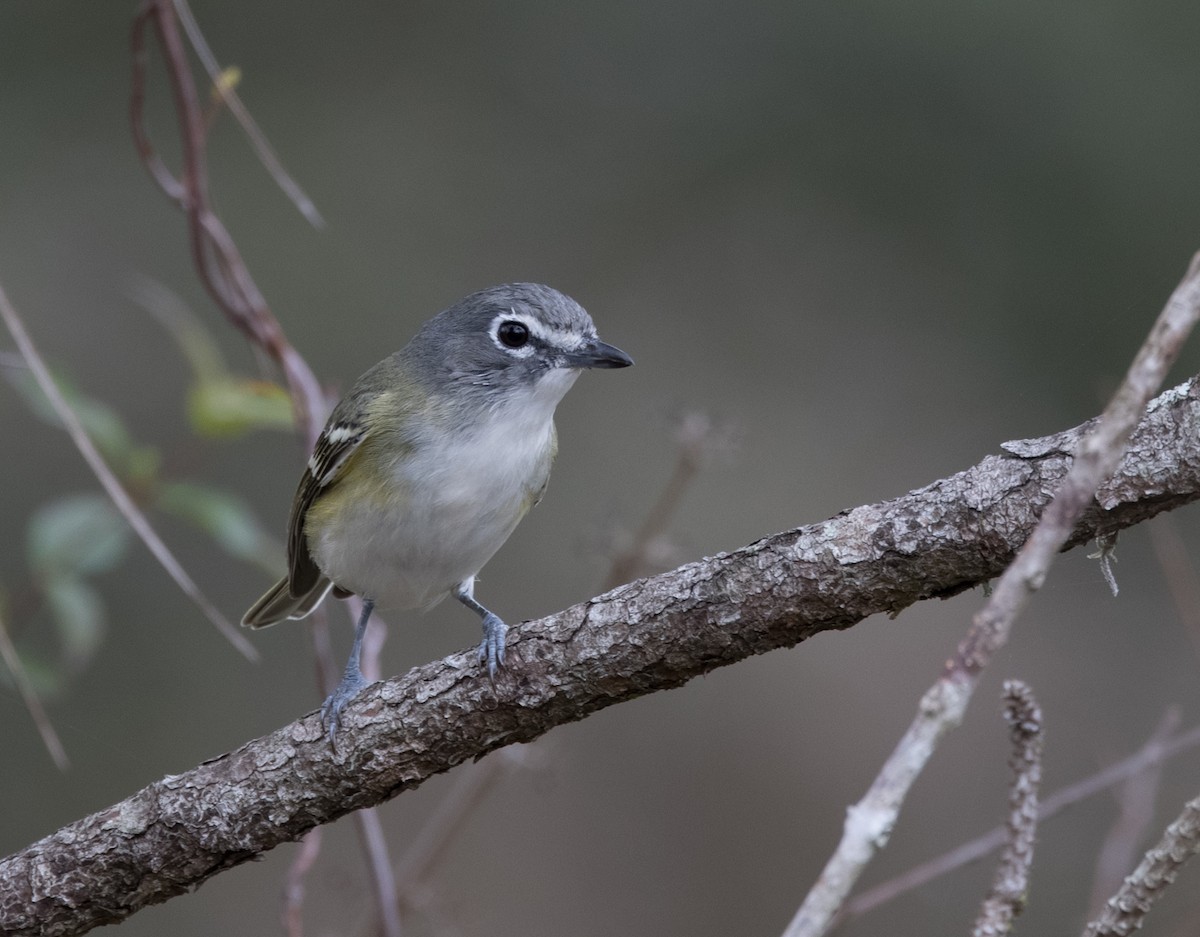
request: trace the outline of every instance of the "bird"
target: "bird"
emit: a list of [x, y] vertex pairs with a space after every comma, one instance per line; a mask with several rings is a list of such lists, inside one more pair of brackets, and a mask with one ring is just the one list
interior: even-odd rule
[[428, 609], [449, 595], [480, 617], [483, 634], [477, 656], [492, 681], [505, 661], [507, 624], [474, 597], [475, 577], [544, 494], [557, 448], [554, 409], [583, 370], [625, 368], [634, 362], [624, 351], [599, 339], [590, 315], [572, 298], [542, 283], [508, 283], [470, 294], [427, 321], [404, 347], [366, 371], [333, 409], [308, 461], [292, 502], [287, 539], [288, 572], [245, 613], [241, 624], [254, 629], [309, 615], [330, 593], [339, 598], [358, 595], [362, 602], [349, 658], [340, 681], [321, 707], [321, 722], [334, 746], [345, 706], [368, 684], [361, 671], [362, 640], [373, 610]]

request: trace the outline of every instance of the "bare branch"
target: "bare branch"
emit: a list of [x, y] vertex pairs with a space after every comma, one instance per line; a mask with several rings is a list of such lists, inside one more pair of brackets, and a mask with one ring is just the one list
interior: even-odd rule
[[[765, 537], [751, 545], [633, 583], [543, 619], [510, 629], [511, 667], [494, 686], [480, 676], [472, 648], [371, 687], [347, 708], [336, 756], [314, 714], [178, 776], [168, 776], [113, 807], [68, 826], [0, 862], [0, 932], [49, 936], [81, 933], [193, 888], [209, 877], [328, 822], [417, 786], [432, 775], [628, 699], [678, 686], [692, 678], [769, 650], [791, 646], [819, 632], [846, 628], [875, 613], [896, 614], [920, 599], [950, 595], [998, 576], [1027, 538], [1071, 464], [1071, 450], [1089, 426], [1026, 445], [1042, 454], [989, 456], [972, 468], [895, 500], [847, 510], [825, 522]], [[1119, 470], [1084, 513], [1067, 543], [1076, 545], [1200, 498], [1200, 386], [1194, 379], [1162, 395], [1148, 409]]]
[[33, 686], [11, 638], [4, 617], [0, 614], [0, 657], [4, 662], [37, 730], [41, 737], [44, 745], [59, 769], [65, 771], [69, 766], [69, 760], [60, 739]]
[[[1088, 433], [1074, 441], [1075, 457], [1068, 473], [1030, 535], [996, 585], [940, 679], [922, 696], [915, 719], [861, 801], [849, 809], [842, 839], [785, 932], [785, 937], [816, 937], [827, 932], [865, 866], [886, 842], [898, 817], [900, 806], [942, 737], [950, 729], [960, 724], [980, 675], [996, 651], [1005, 645], [1016, 618], [1033, 593], [1040, 587], [1056, 554], [1066, 545], [1105, 480], [1117, 469], [1127, 444], [1147, 404], [1177, 356], [1200, 313], [1200, 258], [1198, 254], [1156, 321], [1112, 400]], [[1046, 451], [1046, 440], [1006, 443], [1007, 451], [1027, 456]], [[1116, 531], [1107, 527], [1100, 532], [1106, 539]]]
[[[1064, 810], [1171, 758], [1200, 746], [1200, 725], [1176, 737], [1160, 739], [1153, 735], [1137, 752], [1091, 776], [1057, 791], [1043, 800], [1039, 812], [1039, 819], [1042, 823]], [[847, 902], [839, 921], [862, 915], [961, 867], [979, 860], [1004, 845], [1008, 829], [1002, 825], [941, 855], [861, 893]]]
[[232, 645], [250, 660], [258, 660], [258, 652], [202, 592], [174, 556], [109, 467], [93, 444], [84, 427], [61, 393], [23, 325], [19, 316], [0, 285], [0, 314], [39, 386], [61, 421], [69, 436], [111, 500], [156, 559], [180, 588]]
[[911, 724], [862, 799], [848, 808], [841, 841], [785, 931], [783, 937], [807, 937], [826, 933], [839, 913], [845, 899], [863, 870], [878, 850], [886, 845], [908, 790], [932, 755], [942, 736], [960, 722], [972, 689], [970, 682], [957, 675], [955, 679], [940, 679], [927, 691], [918, 704], [918, 716]]
[[1110, 898], [1101, 914], [1089, 924], [1084, 933], [1084, 937], [1126, 937], [1141, 927], [1145, 917], [1175, 878], [1185, 862], [1200, 851], [1200, 797], [1187, 803], [1178, 818], [1168, 826], [1159, 843], [1147, 852], [1136, 870], [1126, 878], [1121, 888]]
[[1190, 559], [1184, 542], [1170, 516], [1164, 514], [1159, 520], [1148, 526], [1152, 546], [1170, 592], [1175, 609], [1191, 643], [1198, 662], [1200, 662], [1200, 580]]
[[477, 809], [499, 781], [514, 771], [529, 766], [534, 749], [529, 746], [515, 746], [501, 750], [495, 758], [484, 761], [473, 771], [459, 775], [456, 782], [412, 840], [397, 870], [397, 878], [406, 893], [417, 892], [429, 878], [451, 843], [473, 811]]
[[[1183, 280], [1170, 297], [1112, 400], [1091, 431], [1080, 441], [1070, 473], [1024, 547], [997, 584], [990, 601], [974, 619], [973, 626], [948, 668], [971, 676], [979, 673], [995, 651], [1005, 644], [1015, 618], [1043, 581], [1054, 555], [1067, 543], [1077, 522], [1106, 478], [1117, 469], [1126, 445], [1151, 398], [1178, 355], [1200, 312], [1200, 253], [1194, 257]], [[1013, 452], [1013, 443], [1005, 446]], [[1110, 531], [1103, 531], [1104, 540]]]
[[[298, 425], [309, 449], [320, 433], [329, 405], [322, 388], [304, 359], [291, 345], [255, 283], [230, 234], [209, 206], [206, 162], [207, 123], [201, 109], [178, 22], [180, 15], [192, 43], [225, 101], [238, 116], [269, 171], [306, 214], [320, 222], [311, 204], [283, 169], [235, 94], [218, 78], [215, 60], [184, 0], [144, 0], [134, 21], [131, 39], [133, 74], [130, 102], [131, 125], [139, 156], [158, 185], [185, 213], [193, 259], [201, 282], [229, 320], [247, 337], [253, 347], [277, 365], [285, 377]], [[183, 156], [182, 179], [177, 179], [163, 162], [146, 131], [144, 109], [148, 53], [145, 44], [151, 26], [163, 54], [174, 102]], [[366, 855], [385, 919], [396, 922], [395, 901], [384, 894], [392, 888], [386, 849], [375, 820], [364, 814], [358, 821]], [[332, 672], [327, 619], [323, 614], [312, 617], [311, 628], [319, 672]], [[378, 642], [368, 649], [365, 663], [371, 668], [378, 655]], [[298, 887], [304, 868], [293, 869], [293, 885]]]
[[1008, 933], [1015, 917], [1024, 910], [1029, 883], [1029, 871], [1032, 863], [1038, 816], [1038, 793], [1041, 777], [1041, 755], [1043, 742], [1042, 713], [1029, 687], [1020, 680], [1008, 680], [1004, 684], [1005, 717], [1009, 724], [1012, 748], [1009, 763], [1014, 775], [1009, 797], [1010, 812], [1007, 826], [1008, 842], [993, 881], [992, 889], [984, 902], [974, 928], [974, 937], [991, 937]]
[[[140, 158], [160, 187], [186, 214], [193, 258], [202, 283], [232, 323], [282, 370], [309, 447], [316, 441], [328, 408], [323, 391], [302, 357], [291, 346], [248, 270], [231, 236], [211, 208], [208, 197], [205, 147], [206, 127], [172, 0], [143, 0], [132, 30], [133, 75], [130, 109], [134, 138]], [[179, 124], [183, 161], [182, 177], [177, 179], [161, 160], [145, 128], [144, 113], [147, 62], [146, 35], [151, 25], [165, 58]]]
[[221, 79], [221, 69], [205, 39], [186, 0], [174, 0], [175, 9], [191, 44], [213, 84], [215, 90], [238, 121], [259, 158], [276, 183], [306, 219], [316, 228], [324, 227], [324, 221], [312, 201], [288, 172], [234, 89]]
[[609, 589], [638, 577], [659, 571], [666, 565], [655, 562], [659, 557], [674, 552], [663, 548], [667, 532], [682, 502], [683, 497], [711, 451], [724, 443], [727, 432], [716, 429], [706, 414], [693, 411], [681, 416], [676, 434], [676, 460], [672, 473], [629, 544], [614, 559], [603, 588]]
[[[1119, 791], [1119, 815], [1107, 834], [1097, 856], [1088, 913], [1091, 917], [1100, 913], [1107, 898], [1116, 891], [1145, 841], [1144, 837], [1154, 818], [1154, 808], [1161, 775], [1161, 763], [1154, 763], [1128, 778]], [[1160, 743], [1173, 735], [1178, 728], [1181, 717], [1179, 706], [1172, 706], [1166, 713], [1147, 744]]]
[[[368, 870], [378, 912], [379, 926], [376, 931], [386, 937], [401, 937], [403, 930], [400, 903], [392, 867], [391, 855], [378, 813], [374, 807], [355, 813], [364, 861]], [[386, 623], [377, 617], [369, 623], [364, 639], [362, 658], [364, 677], [375, 682], [381, 678], [379, 662], [386, 635]], [[361, 614], [361, 599], [354, 595], [348, 602], [352, 618]], [[333, 690], [335, 683], [325, 684], [324, 696]]]
[[320, 850], [322, 827], [317, 826], [310, 831], [301, 839], [301, 846], [289, 868], [285, 884], [283, 900], [282, 923], [286, 937], [303, 937], [303, 916], [302, 912], [305, 878], [318, 857]]
[[395, 880], [392, 875], [390, 856], [386, 840], [376, 807], [371, 807], [358, 812], [355, 817], [358, 824], [365, 854], [367, 867], [371, 875], [371, 882], [380, 916], [380, 927], [377, 931], [384, 937], [402, 937], [404, 929], [401, 920], [399, 903]]
[[[131, 125], [139, 156], [159, 186], [186, 213], [193, 255], [200, 278], [226, 316], [260, 352], [276, 363], [285, 376], [296, 417], [307, 446], [311, 448], [320, 432], [329, 404], [315, 375], [289, 342], [254, 282], [234, 242], [208, 203], [204, 123], [186, 53], [180, 38], [173, 0], [144, 0], [134, 21], [131, 39], [133, 70], [130, 104]], [[153, 25], [165, 59], [174, 98], [184, 156], [183, 182], [177, 179], [163, 163], [149, 137], [143, 120], [148, 59], [146, 36]], [[326, 617], [320, 613], [310, 618], [318, 670], [326, 675], [335, 672], [329, 648]], [[319, 675], [318, 687], [327, 684]], [[370, 666], [370, 652], [365, 662]]]
[[[419, 912], [427, 919], [435, 916], [436, 895], [429, 885], [430, 880], [453, 840], [460, 834], [474, 813], [503, 778], [537, 760], [534, 752], [538, 746], [522, 745], [502, 749], [470, 770], [457, 774], [455, 784], [449, 789], [410, 841], [407, 851], [396, 867], [395, 874], [399, 902], [402, 910]], [[379, 930], [377, 920], [367, 923], [365, 914], [347, 924], [347, 933], [373, 933]]]

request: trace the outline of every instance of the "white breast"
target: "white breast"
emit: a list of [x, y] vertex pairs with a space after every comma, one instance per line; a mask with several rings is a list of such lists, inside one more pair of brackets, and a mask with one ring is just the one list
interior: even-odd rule
[[503, 407], [494, 408], [472, 424], [435, 434], [391, 470], [394, 482], [403, 496], [396, 498], [394, 507], [369, 504], [351, 506], [310, 548], [319, 566], [337, 585], [374, 599], [380, 608], [412, 608], [435, 604], [460, 582], [473, 578], [506, 540], [547, 481], [554, 444], [553, 411], [578, 374], [566, 369], [551, 372], [531, 388], [511, 394]]

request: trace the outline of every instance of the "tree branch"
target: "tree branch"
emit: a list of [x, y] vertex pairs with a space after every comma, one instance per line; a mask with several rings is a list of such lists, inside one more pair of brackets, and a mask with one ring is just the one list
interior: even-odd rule
[[1015, 917], [1023, 911], [1029, 886], [1029, 872], [1032, 864], [1038, 817], [1038, 793], [1041, 779], [1043, 736], [1041, 710], [1030, 688], [1020, 680], [1007, 680], [1004, 685], [1005, 717], [1009, 724], [1012, 749], [1009, 762], [1013, 775], [1009, 796], [1008, 842], [993, 880], [993, 884], [977, 918], [973, 932], [974, 937], [1009, 934]]
[[[310, 368], [288, 340], [250, 274], [228, 230], [212, 210], [208, 198], [206, 127], [173, 4], [170, 0], [143, 0], [134, 21], [131, 39], [133, 70], [130, 101], [131, 125], [139, 157], [161, 189], [185, 211], [193, 259], [202, 282], [217, 305], [253, 345], [277, 364], [285, 378], [300, 426], [310, 447], [314, 444], [328, 411], [328, 403]], [[158, 154], [145, 125], [144, 115], [148, 59], [147, 34], [151, 26], [164, 56], [178, 122], [183, 161], [181, 179], [174, 176]]]
[[[1090, 776], [1058, 790], [1040, 802], [1037, 819], [1041, 825], [1062, 811], [1185, 752], [1200, 746], [1200, 727], [1195, 726], [1177, 736], [1161, 737], [1157, 732], [1136, 752]], [[940, 877], [977, 861], [1004, 845], [1008, 835], [1007, 825], [1000, 825], [982, 835], [858, 894], [847, 902], [839, 919], [840, 923], [875, 910], [902, 895], [924, 886]]]
[[[914, 719], [862, 799], [848, 809], [841, 840], [785, 931], [785, 937], [818, 937], [828, 931], [863, 869], [888, 840], [907, 794], [946, 732], [960, 724], [984, 668], [1007, 641], [1018, 614], [1043, 583], [1055, 555], [1071, 544], [1085, 516], [1102, 498], [1102, 485], [1123, 463], [1128, 444], [1167, 373], [1200, 314], [1200, 254], [1194, 255], [1184, 278], [1172, 294], [1101, 417], [1093, 421], [1091, 429], [1071, 444], [1072, 465], [1012, 562], [1008, 565], [938, 680], [921, 698]], [[1034, 457], [1047, 450], [1043, 441], [1005, 444], [1009, 452]], [[1097, 530], [1103, 556], [1109, 555], [1116, 542], [1115, 528]]]
[[[821, 523], [776, 534], [728, 554], [720, 554], [626, 586], [510, 631], [510, 666], [494, 687], [482, 678], [469, 650], [368, 688], [346, 711], [338, 754], [331, 752], [315, 713], [183, 774], [165, 777], [113, 807], [78, 821], [0, 862], [0, 933], [67, 935], [121, 920], [141, 908], [193, 889], [211, 876], [352, 811], [380, 803], [456, 765], [512, 743], [527, 741], [617, 702], [681, 685], [694, 677], [759, 653], [796, 644], [821, 631], [847, 628], [875, 612], [895, 615], [918, 600], [952, 595], [995, 577], [1012, 561], [1072, 463], [1071, 452], [1091, 424], [1049, 437], [1005, 445], [1010, 454], [989, 456], [972, 468], [894, 500], [856, 508]], [[1200, 383], [1194, 378], [1161, 395], [1148, 408], [1115, 475], [1102, 486], [1067, 542], [1071, 547], [1200, 498]]]
[[1102, 912], [1085, 930], [1084, 937], [1126, 937], [1140, 928], [1146, 915], [1175, 879], [1183, 865], [1200, 850], [1200, 797], [1186, 803], [1180, 815], [1167, 828], [1159, 842], [1147, 852], [1136, 870], [1126, 878], [1121, 888], [1110, 898]]
[[153, 556], [185, 595], [194, 603], [214, 627], [248, 660], [255, 661], [259, 659], [258, 651], [202, 591], [168, 547], [122, 482], [110, 468], [78, 416], [66, 400], [24, 326], [21, 318], [0, 286], [0, 319], [7, 328], [42, 392], [71, 440], [114, 505]]
[[[1089, 918], [1101, 913], [1107, 898], [1119, 889], [1129, 869], [1134, 867], [1139, 852], [1155, 819], [1155, 802], [1159, 793], [1163, 764], [1159, 762], [1145, 766], [1144, 770], [1130, 776], [1116, 793], [1118, 815], [1108, 831], [1098, 851], [1088, 909]], [[1148, 741], [1147, 746], [1161, 745], [1177, 731], [1182, 716], [1179, 705], [1172, 705]]]

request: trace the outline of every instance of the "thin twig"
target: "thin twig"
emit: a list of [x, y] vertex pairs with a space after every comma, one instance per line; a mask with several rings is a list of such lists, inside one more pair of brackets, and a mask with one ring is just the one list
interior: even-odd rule
[[[871, 911], [962, 867], [980, 860], [1003, 845], [1007, 834], [1006, 826], [1001, 825], [976, 838], [861, 893], [848, 901], [838, 921], [843, 922]], [[1153, 736], [1137, 752], [1089, 777], [1056, 791], [1042, 801], [1038, 817], [1042, 823], [1066, 809], [1145, 771], [1147, 767], [1160, 764], [1200, 745], [1200, 725], [1172, 739], [1159, 739]]]
[[[302, 357], [293, 349], [253, 280], [230, 234], [212, 211], [207, 195], [206, 132], [204, 119], [172, 0], [145, 0], [135, 18], [131, 38], [133, 73], [130, 102], [131, 125], [139, 157], [161, 189], [186, 212], [192, 255], [203, 285], [233, 324], [283, 372], [306, 442], [311, 449], [322, 427], [329, 406], [320, 385]], [[145, 35], [152, 25], [165, 59], [179, 126], [183, 159], [182, 178], [176, 178], [163, 162], [146, 131], [144, 110], [148, 57]]]
[[[756, 655], [796, 645], [822, 632], [853, 627], [872, 614], [896, 614], [918, 602], [958, 593], [997, 577], [1027, 538], [1069, 469], [1075, 444], [1093, 423], [1045, 438], [1040, 455], [985, 457], [980, 463], [893, 500], [854, 507], [821, 522], [767, 536], [734, 551], [707, 557], [511, 629], [509, 644], [520, 679], [480, 680], [473, 647], [367, 688], [345, 711], [338, 751], [333, 752], [316, 712], [180, 774], [169, 775], [114, 805], [66, 826], [0, 861], [0, 933], [46, 937], [118, 922], [150, 904], [166, 901], [319, 825], [413, 789], [436, 774], [640, 696], [669, 689]], [[1198, 377], [1160, 394], [1146, 412], [1119, 471], [1104, 487], [1068, 542], [1073, 546], [1200, 499], [1200, 394]], [[944, 523], [966, 513], [970, 524]]]
[[[541, 755], [540, 747], [534, 743], [503, 748], [468, 771], [457, 773], [454, 783], [442, 798], [412, 839], [405, 854], [396, 865], [394, 874], [400, 907], [403, 911], [419, 912], [427, 921], [436, 916], [436, 907], [428, 883], [456, 837], [460, 835], [470, 818], [502, 780], [517, 770], [525, 769]], [[346, 933], [374, 933], [379, 929], [377, 921], [368, 926], [364, 914], [361, 919], [348, 923]]]
[[[1119, 813], [1109, 830], [1097, 854], [1088, 909], [1089, 916], [1094, 917], [1100, 913], [1107, 898], [1116, 891], [1144, 844], [1146, 833], [1154, 819], [1155, 800], [1160, 786], [1161, 764], [1153, 764], [1127, 779], [1118, 793]], [[1166, 712], [1150, 739], [1151, 743], [1160, 742], [1172, 736], [1178, 728], [1181, 717], [1180, 707], [1172, 706]]]
[[58, 768], [63, 772], [69, 768], [69, 760], [60, 739], [49, 718], [31, 682], [9, 633], [3, 615], [0, 615], [0, 656], [4, 661], [12, 677], [14, 683], [46, 748]]
[[1005, 717], [1010, 726], [1011, 751], [1009, 762], [1013, 775], [1009, 798], [1010, 813], [1007, 828], [1007, 843], [989, 893], [974, 926], [973, 937], [991, 937], [1009, 933], [1014, 919], [1025, 908], [1038, 819], [1038, 793], [1041, 777], [1041, 758], [1043, 739], [1041, 710], [1029, 687], [1019, 680], [1009, 680], [1004, 683]]
[[288, 172], [252, 116], [242, 102], [235, 89], [220, 79], [222, 71], [204, 37], [186, 0], [174, 0], [175, 9], [193, 48], [213, 83], [213, 87], [241, 125], [259, 159], [280, 188], [307, 220], [316, 228], [322, 228], [325, 222], [312, 201]]
[[454, 786], [449, 790], [412, 840], [406, 853], [397, 867], [396, 876], [405, 897], [420, 890], [468, 819], [500, 781], [515, 771], [529, 766], [535, 743], [501, 749], [494, 757], [480, 762], [474, 770], [457, 775]]
[[282, 914], [282, 923], [286, 937], [303, 937], [303, 903], [305, 891], [305, 879], [320, 853], [322, 827], [315, 827], [300, 840], [300, 848], [289, 867], [284, 890]]
[[827, 932], [866, 864], [887, 841], [905, 797], [945, 733], [960, 724], [980, 676], [996, 651], [1005, 645], [1018, 614], [1041, 584], [1060, 549], [1064, 546], [1101, 483], [1116, 470], [1131, 435], [1155, 390], [1161, 383], [1200, 314], [1200, 257], [1198, 253], [1155, 323], [1115, 395], [1093, 429], [1078, 445], [1070, 471], [1026, 542], [998, 582], [939, 679], [922, 698], [915, 719], [862, 800], [848, 810], [842, 840], [784, 933], [786, 937], [816, 937]]
[[[199, 276], [212, 298], [250, 342], [275, 362], [285, 376], [298, 423], [310, 450], [321, 430], [329, 404], [310, 367], [288, 341], [249, 272], [233, 240], [208, 203], [206, 157], [207, 128], [178, 26], [181, 19], [195, 50], [208, 71], [219, 93], [238, 117], [267, 168], [309, 219], [319, 224], [319, 216], [283, 168], [234, 92], [220, 80], [217, 62], [184, 0], [145, 0], [134, 23], [132, 42], [134, 73], [131, 101], [131, 121], [140, 157], [160, 186], [185, 212], [194, 262]], [[151, 21], [166, 61], [179, 127], [183, 157], [182, 180], [176, 180], [159, 158], [144, 128], [144, 102], [146, 71], [145, 32]], [[371, 811], [362, 811], [355, 820], [387, 937], [400, 937], [401, 925], [386, 841], [377, 817]], [[326, 617], [320, 615], [312, 623], [313, 646], [317, 653], [318, 686], [326, 686], [324, 676], [334, 672]], [[363, 669], [369, 674], [376, 673], [385, 630], [376, 623], [363, 654]]]
[[1186, 804], [1177, 819], [1169, 825], [1157, 845], [1148, 851], [1135, 871], [1127, 877], [1121, 887], [1108, 901], [1100, 915], [1089, 924], [1084, 932], [1084, 937], [1126, 937], [1141, 927], [1145, 917], [1173, 881], [1184, 864], [1200, 850], [1200, 796]]
[[702, 466], [706, 457], [715, 446], [718, 436], [709, 417], [700, 411], [687, 412], [681, 417], [676, 435], [676, 460], [671, 474], [628, 546], [615, 556], [603, 588], [608, 589], [659, 570], [661, 566], [656, 560], [656, 553], [666, 552], [657, 548], [664, 540], [671, 523], [681, 504], [684, 495]]
[[[385, 937], [401, 937], [403, 930], [396, 880], [391, 872], [391, 861], [386, 840], [378, 813], [372, 808], [356, 812], [354, 817], [375, 897], [380, 925], [379, 932]], [[321, 614], [310, 630], [313, 639], [318, 667], [317, 682], [323, 696], [331, 692], [337, 681], [336, 671], [321, 665], [321, 661], [332, 661], [327, 615]], [[386, 630], [385, 623], [375, 617], [369, 624], [363, 647], [363, 673], [370, 681], [379, 680], [379, 659]], [[353, 617], [361, 613], [361, 599], [356, 596], [347, 599], [347, 607]]]
[[1167, 514], [1148, 526], [1151, 544], [1169, 590], [1178, 617], [1186, 632], [1197, 658], [1200, 663], [1200, 580], [1176, 525]]
[[79, 419], [61, 393], [23, 325], [17, 312], [0, 286], [0, 314], [42, 391], [60, 419], [69, 436], [114, 504], [163, 568], [222, 635], [249, 660], [256, 661], [259, 656], [256, 650], [201, 591], [156, 532], [95, 447]]
[[368, 808], [357, 812], [356, 817], [371, 879], [381, 926], [379, 932], [385, 937], [402, 937], [404, 929], [401, 918], [396, 883], [391, 871], [391, 859], [377, 808]]

